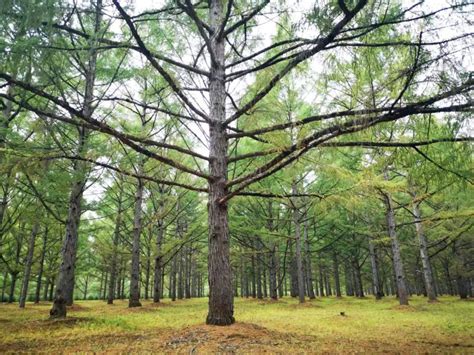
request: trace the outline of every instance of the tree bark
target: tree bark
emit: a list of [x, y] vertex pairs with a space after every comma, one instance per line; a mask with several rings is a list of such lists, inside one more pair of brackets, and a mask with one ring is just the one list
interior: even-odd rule
[[306, 287], [308, 295], [310, 299], [314, 299], [315, 298], [312, 270], [311, 263], [310, 246], [308, 234], [308, 220], [309, 219], [305, 218], [304, 227], [304, 232], [305, 254], [305, 268], [304, 268], [306, 275]]
[[209, 278], [209, 310], [206, 323], [214, 325], [229, 325], [235, 322], [234, 316], [232, 279], [230, 261], [230, 247], [227, 202], [221, 203], [220, 200], [224, 198], [228, 191], [226, 184], [227, 180], [227, 156], [228, 142], [224, 122], [226, 117], [225, 108], [226, 91], [225, 86], [225, 51], [224, 44], [225, 39], [218, 36], [218, 31], [224, 18], [224, 0], [214, 0], [209, 2], [209, 25], [214, 31], [210, 41], [210, 49], [213, 53], [214, 60], [211, 61], [211, 65], [209, 83], [210, 113], [209, 135], [210, 139], [209, 152], [209, 169], [211, 177], [209, 184], [208, 218], [209, 232], [208, 270]]
[[334, 274], [335, 286], [336, 297], [340, 298], [342, 296], [340, 283], [339, 268], [339, 263], [337, 254], [334, 250], [333, 255], [333, 270]]
[[[300, 214], [294, 198], [292, 204], [293, 210], [293, 221], [295, 228], [295, 243], [296, 245], [295, 249], [296, 267], [296, 271], [298, 287], [298, 295], [300, 304], [305, 302], [305, 296], [304, 275], [302, 255], [302, 245], [300, 225]], [[292, 195], [295, 197], [298, 193], [295, 181], [292, 184]]]
[[[144, 186], [142, 179], [137, 179], [137, 187], [135, 195], [135, 204], [134, 215], [133, 232], [132, 255], [130, 278], [130, 288], [129, 307], [141, 307], [140, 298], [140, 240], [142, 228], [142, 210]], [[142, 175], [144, 162], [143, 159], [139, 164], [138, 171]]]
[[[161, 288], [162, 278], [162, 257], [161, 252], [164, 235], [165, 231], [164, 222], [162, 218], [158, 218], [158, 228], [156, 242], [156, 252], [154, 268], [154, 283], [153, 302], [157, 303], [160, 302]], [[160, 197], [160, 215], [163, 211], [164, 205]]]
[[117, 261], [118, 257], [118, 248], [120, 240], [120, 230], [122, 222], [122, 207], [123, 191], [123, 187], [121, 184], [119, 187], [120, 189], [118, 198], [117, 213], [115, 223], [113, 239], [113, 247], [111, 259], [110, 272], [110, 277], [109, 281], [108, 290], [107, 303], [112, 305], [115, 297], [116, 284], [118, 269]]
[[369, 251], [371, 264], [372, 274], [372, 279], [374, 294], [376, 300], [380, 300], [383, 296], [383, 292], [379, 271], [378, 261], [376, 249], [373, 241], [371, 237], [369, 240]]
[[[50, 312], [50, 318], [59, 318], [66, 317], [66, 305], [72, 305], [73, 299], [75, 267], [77, 250], [79, 224], [81, 215], [81, 205], [84, 188], [87, 180], [86, 167], [85, 163], [81, 161], [75, 160], [73, 164], [73, 182], [70, 195], [69, 204], [68, 217], [66, 223], [66, 234], [63, 242], [62, 253], [62, 261], [59, 272], [53, 306]], [[82, 114], [87, 118], [91, 118], [94, 110], [93, 99], [94, 101], [94, 89], [96, 74], [97, 51], [95, 47], [95, 40], [92, 38], [85, 75], [85, 88]], [[84, 127], [78, 127], [79, 132], [77, 154], [79, 156], [84, 156], [88, 137], [88, 130]], [[95, 12], [95, 33], [99, 33], [102, 17], [102, 0], [97, 0]]]
[[39, 229], [39, 223], [35, 222], [32, 229], [28, 245], [28, 251], [26, 260], [25, 265], [23, 280], [20, 297], [19, 305], [20, 309], [25, 307], [26, 301], [28, 294], [28, 288], [31, 271], [33, 260], [34, 250], [36, 237], [38, 233]]
[[[419, 203], [414, 203], [413, 208], [413, 213], [415, 221], [416, 232], [418, 236], [420, 252], [420, 255], [422, 263], [424, 280], [426, 293], [428, 297], [429, 301], [433, 302], [437, 300], [434, 284], [432, 272], [431, 264], [428, 251], [428, 242], [426, 237], [424, 233], [423, 226], [421, 220], [421, 214], [419, 206]], [[413, 196], [414, 198], [417, 196]]]
[[[383, 195], [386, 208], [386, 217], [388, 229], [388, 233], [390, 238], [394, 269], [395, 274], [399, 300], [400, 305], [408, 305], [408, 294], [405, 279], [403, 267], [403, 262], [401, 256], [400, 247], [398, 239], [396, 232], [396, 227], [394, 211], [392, 201], [390, 196], [388, 193], [384, 193]], [[388, 180], [388, 176], [385, 172], [385, 179]]]
[[35, 304], [39, 303], [40, 299], [41, 288], [42, 284], [42, 280], [44, 268], [44, 262], [46, 251], [48, 235], [48, 231], [49, 231], [48, 227], [46, 225], [45, 230], [43, 236], [43, 244], [41, 254], [37, 279], [37, 282], [35, 296]]

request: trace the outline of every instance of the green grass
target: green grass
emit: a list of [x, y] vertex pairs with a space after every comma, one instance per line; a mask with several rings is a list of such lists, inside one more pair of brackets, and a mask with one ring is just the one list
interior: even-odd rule
[[[438, 303], [428, 303], [422, 297], [413, 297], [408, 307], [397, 306], [397, 301], [391, 297], [378, 302], [372, 299], [332, 298], [319, 299], [300, 305], [294, 299], [285, 298], [276, 302], [237, 298], [235, 304], [236, 325], [229, 327], [212, 327], [203, 325], [207, 310], [207, 299], [196, 299], [173, 302], [166, 300], [158, 306], [146, 301], [142, 308], [128, 309], [126, 301], [117, 301], [115, 305], [110, 306], [101, 301], [78, 301], [69, 312], [69, 318], [61, 321], [47, 321], [50, 304], [42, 303], [38, 305], [28, 304], [26, 309], [19, 309], [17, 304], [0, 305], [0, 350], [15, 351], [53, 351], [57, 350], [76, 351], [171, 351], [188, 352], [192, 350], [210, 351], [282, 351], [297, 350], [311, 352], [345, 352], [349, 351], [392, 352], [451, 352], [474, 353], [474, 303], [451, 297], [442, 297]], [[339, 312], [346, 312], [344, 317]]]

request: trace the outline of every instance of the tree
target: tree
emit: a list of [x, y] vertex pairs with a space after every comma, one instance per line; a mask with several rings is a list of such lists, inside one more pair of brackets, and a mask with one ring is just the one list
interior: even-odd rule
[[[467, 111], [472, 109], [472, 103], [466, 96], [472, 88], [472, 79], [463, 73], [445, 73], [435, 80], [440, 86], [431, 85], [419, 95], [404, 95], [421, 87], [422, 76], [451, 54], [445, 53], [423, 61], [416, 55], [410, 62], [402, 61], [398, 76], [386, 78], [379, 84], [390, 88], [389, 100], [369, 109], [355, 101], [345, 110], [336, 110], [333, 100], [322, 99], [328, 103], [309, 115], [296, 118], [287, 123], [273, 124], [266, 120], [243, 125], [245, 116], [258, 111], [265, 98], [275, 90], [286, 76], [311, 58], [332, 52], [337, 55], [348, 49], [356, 52], [364, 48], [383, 47], [399, 53], [410, 47], [427, 48], [440, 44], [451, 45], [462, 42], [469, 34], [461, 34], [452, 38], [437, 40], [404, 31], [407, 39], [391, 41], [371, 34], [400, 28], [409, 23], [425, 24], [428, 33], [437, 27], [429, 22], [434, 16], [461, 8], [463, 4], [455, 5], [418, 15], [413, 14], [414, 9], [424, 9], [420, 3], [406, 9], [398, 5], [362, 0], [356, 2], [332, 1], [321, 7], [316, 6], [300, 29], [315, 31], [311, 38], [299, 38], [296, 31], [288, 31], [288, 37], [266, 46], [259, 42], [259, 32], [250, 30], [259, 24], [259, 19], [270, 2], [266, 0], [255, 4], [219, 0], [194, 4], [189, 1], [166, 4], [156, 11], [133, 14], [116, 0], [112, 0], [120, 21], [128, 27], [123, 35], [98, 36], [99, 31], [80, 28], [70, 21], [46, 21], [45, 26], [58, 35], [84, 41], [93, 55], [99, 45], [108, 50], [128, 50], [138, 53], [168, 85], [182, 111], [159, 107], [153, 109], [199, 127], [204, 124], [208, 130], [207, 154], [202, 154], [179, 144], [168, 144], [138, 136], [95, 116], [91, 106], [93, 91], [85, 90], [83, 104], [70, 103], [59, 96], [55, 83], [49, 88], [15, 78], [7, 68], [0, 69], [0, 78], [9, 85], [14, 85], [19, 91], [31, 93], [50, 104], [46, 108], [34, 102], [22, 102], [15, 93], [1, 93], [2, 98], [23, 109], [90, 130], [108, 134], [129, 148], [164, 165], [190, 175], [189, 183], [179, 183], [182, 188], [208, 193], [208, 238], [209, 303], [208, 324], [227, 325], [233, 323], [233, 289], [230, 259], [228, 205], [233, 197], [253, 192], [249, 187], [295, 162], [313, 148], [340, 145], [345, 146], [376, 145], [385, 146], [409, 144], [416, 146], [418, 142], [387, 142], [378, 137], [369, 142], [357, 141], [357, 133], [381, 125], [422, 114]], [[156, 26], [156, 17], [177, 20], [181, 25], [174, 28], [187, 34], [181, 38], [174, 37], [176, 45], [169, 49]], [[253, 75], [260, 72], [268, 74], [269, 79], [254, 87], [244, 87], [238, 99], [229, 93], [230, 87], [245, 79], [252, 80]], [[277, 147], [266, 140], [269, 135], [298, 129], [297, 138]], [[240, 163], [259, 157], [258, 166], [252, 171], [242, 169], [239, 175], [229, 179], [230, 164]], [[59, 278], [54, 315], [65, 316], [62, 298], [64, 270]], [[256, 140], [266, 146], [240, 153], [230, 148], [245, 140]], [[119, 93], [118, 97], [109, 94], [108, 99], [119, 104], [131, 101], [142, 106], [148, 106]], [[203, 109], [193, 93], [205, 96], [207, 109]], [[94, 71], [90, 69], [86, 87], [92, 89]], [[287, 3], [276, 7], [278, 13], [285, 14]], [[194, 64], [184, 64], [183, 56], [194, 58]], [[173, 186], [177, 183], [166, 179], [161, 183]], [[350, 141], [342, 139], [351, 134], [356, 140]], [[73, 271], [73, 264], [61, 268]], [[74, 283], [69, 275], [68, 288]], [[99, 5], [96, 16], [102, 16]], [[91, 55], [88, 66], [95, 61]], [[128, 41], [129, 34], [133, 39], [133, 44]], [[355, 259], [356, 270], [361, 267]], [[84, 152], [76, 151], [84, 159]], [[66, 111], [72, 118], [64, 117]], [[466, 139], [448, 138], [453, 141]], [[151, 37], [145, 37], [149, 29]], [[178, 154], [188, 159], [179, 159]], [[203, 163], [209, 167], [204, 171]]]

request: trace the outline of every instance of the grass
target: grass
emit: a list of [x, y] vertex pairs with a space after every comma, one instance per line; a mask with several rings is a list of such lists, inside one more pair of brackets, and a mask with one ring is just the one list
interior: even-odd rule
[[428, 303], [422, 297], [412, 297], [410, 306], [400, 307], [392, 297], [378, 302], [372, 299], [334, 298], [317, 299], [300, 305], [294, 299], [285, 298], [276, 302], [237, 298], [235, 302], [236, 325], [228, 327], [212, 327], [203, 324], [207, 309], [207, 299], [194, 299], [173, 302], [166, 300], [158, 306], [146, 301], [142, 308], [127, 309], [127, 301], [118, 301], [110, 307], [101, 301], [79, 301], [70, 309], [66, 320], [51, 321], [47, 319], [50, 303], [35, 305], [28, 303], [26, 309], [19, 309], [17, 304], [0, 304], [0, 351], [89, 352], [203, 352], [305, 352], [351, 352], [428, 353], [435, 352], [474, 353], [474, 302], [462, 301], [452, 297], [442, 297], [438, 303]]

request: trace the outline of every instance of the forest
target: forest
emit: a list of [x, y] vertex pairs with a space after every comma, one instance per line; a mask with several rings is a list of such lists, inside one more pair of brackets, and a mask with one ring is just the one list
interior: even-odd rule
[[474, 3], [467, 0], [276, 0], [0, 0], [0, 352], [128, 352], [228, 353], [269, 352], [470, 353], [474, 347], [474, 173], [473, 68]]

